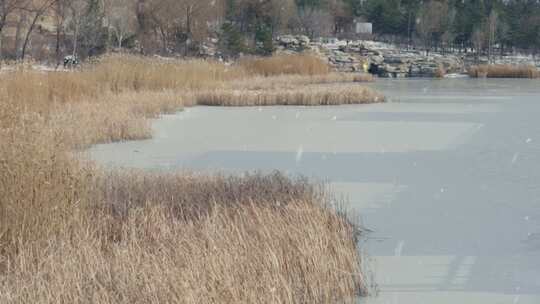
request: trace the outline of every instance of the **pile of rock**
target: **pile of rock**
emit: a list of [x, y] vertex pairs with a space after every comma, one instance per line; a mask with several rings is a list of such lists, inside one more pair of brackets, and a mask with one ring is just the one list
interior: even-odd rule
[[285, 35], [277, 38], [278, 52], [300, 52], [308, 50], [319, 54], [328, 60], [335, 70], [346, 72], [365, 71], [383, 77], [399, 78], [404, 77], [432, 77], [439, 76], [442, 71], [449, 73], [461, 73], [465, 70], [463, 58], [453, 55], [441, 55], [433, 54], [428, 56], [420, 52], [414, 51], [405, 51], [385, 43], [370, 41], [352, 41], [323, 39], [316, 42], [310, 41], [308, 37], [302, 36]]
[[363, 58], [357, 54], [345, 52], [341, 50], [326, 50], [321, 52], [328, 60], [330, 64], [335, 70], [344, 72], [367, 71], [367, 67]]
[[[275, 41], [276, 53], [299, 53], [307, 51], [318, 54], [327, 61], [335, 70], [343, 72], [368, 72], [383, 77], [399, 78], [404, 77], [440, 77], [442, 73], [453, 74], [461, 74], [466, 72], [467, 68], [472, 65], [488, 63], [487, 56], [478, 57], [469, 52], [465, 54], [451, 53], [443, 55], [433, 52], [428, 55], [422, 51], [401, 49], [391, 44], [366, 40], [340, 40], [336, 38], [324, 38], [313, 41], [305, 35], [281, 35]], [[533, 56], [517, 56], [497, 56], [494, 60], [496, 64], [525, 65], [535, 65], [540, 68], [540, 61], [535, 60]], [[222, 56], [217, 50], [218, 39], [212, 39], [203, 44], [200, 49], [200, 57], [218, 57]]]
[[217, 52], [218, 46], [218, 39], [214, 38], [211, 38], [206, 41], [200, 45], [199, 52], [198, 56], [208, 58], [215, 57], [219, 57], [220, 55], [218, 51]]
[[444, 56], [435, 54], [427, 55], [422, 52], [412, 51], [406, 51], [384, 46], [378, 49], [374, 49], [370, 48], [370, 44], [359, 46], [359, 51], [368, 63], [370, 72], [381, 77], [391, 77], [395, 78], [406, 77], [431, 77], [440, 76], [441, 72], [448, 73], [461, 73], [464, 69], [464, 64], [462, 58], [454, 55], [446, 55]]
[[287, 51], [285, 50], [296, 52], [300, 52], [311, 49], [310, 41], [309, 37], [302, 35], [285, 35], [277, 37], [276, 41], [276, 45], [277, 51]]

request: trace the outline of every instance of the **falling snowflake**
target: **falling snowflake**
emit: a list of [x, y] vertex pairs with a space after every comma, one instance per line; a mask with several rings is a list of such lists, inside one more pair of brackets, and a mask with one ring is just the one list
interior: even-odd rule
[[296, 157], [295, 158], [297, 163], [301, 161], [303, 156], [303, 147], [304, 146], [300, 145], [297, 150], [296, 155]]

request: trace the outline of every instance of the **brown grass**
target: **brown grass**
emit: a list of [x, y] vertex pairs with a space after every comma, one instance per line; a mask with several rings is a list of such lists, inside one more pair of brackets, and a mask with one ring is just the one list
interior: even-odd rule
[[220, 82], [247, 77], [247, 72], [240, 67], [234, 66], [227, 66], [218, 62], [202, 60], [180, 60], [176, 59], [162, 60], [158, 60], [150, 58], [133, 56], [110, 56], [102, 59], [96, 64], [92, 65], [90, 69], [84, 70], [95, 78], [94, 81], [98, 83], [104, 84], [113, 92], [129, 91], [158, 90], [171, 89], [175, 90], [194, 89], [200, 89], [214, 86]]
[[[201, 221], [187, 222], [171, 218], [163, 208], [157, 207], [137, 210], [128, 216], [126, 223], [118, 232], [120, 240], [103, 244], [102, 233], [93, 227], [105, 224], [103, 220], [83, 228], [80, 224], [72, 223], [72, 230], [51, 240], [42, 246], [25, 246], [13, 263], [11, 276], [0, 288], [0, 300], [4, 303], [244, 303], [335, 303], [350, 295], [360, 281], [353, 269], [358, 269], [354, 245], [347, 236], [351, 230], [340, 218], [301, 202], [291, 204], [279, 211], [266, 207], [249, 205], [240, 209], [216, 208], [215, 212]], [[41, 263], [31, 263], [40, 259]]]
[[273, 90], [275, 89], [255, 90], [211, 90], [199, 93], [196, 97], [196, 101], [198, 105], [221, 106], [257, 106], [280, 105], [304, 105], [308, 106], [327, 105], [356, 104], [363, 104], [381, 102], [385, 100], [383, 95], [375, 91], [365, 87], [356, 85], [332, 85], [330, 86], [306, 86], [299, 88]]
[[256, 76], [243, 79], [234, 80], [223, 84], [221, 88], [225, 89], [244, 90], [277, 89], [286, 88], [298, 88], [301, 86], [323, 84], [339, 84], [357, 82], [371, 82], [374, 80], [372, 74], [340, 73], [335, 73], [331, 73], [318, 75], [278, 75], [270, 77], [260, 76]]
[[[361, 258], [356, 250], [358, 231], [346, 217], [326, 205], [324, 196], [303, 179], [291, 180], [279, 174], [238, 177], [153, 173], [133, 171], [109, 172], [73, 157], [73, 150], [97, 143], [151, 137], [148, 119], [192, 105], [213, 90], [229, 90], [219, 98], [232, 104], [233, 83], [253, 74], [238, 67], [229, 67], [213, 62], [155, 61], [137, 57], [107, 57], [98, 63], [73, 72], [36, 72], [24, 67], [0, 75], [0, 303], [331, 303], [352, 301], [355, 295], [366, 293], [366, 283], [360, 267]], [[363, 94], [361, 86], [349, 89], [338, 89], [341, 95], [333, 96], [321, 88], [312, 95], [290, 88], [281, 96], [268, 97], [267, 102], [287, 101], [331, 104], [333, 97], [347, 103]], [[330, 83], [341, 76], [286, 76], [295, 78], [298, 83]], [[278, 77], [274, 82], [283, 84], [288, 81]], [[253, 102], [250, 96], [244, 102]]]
[[107, 173], [91, 167], [78, 165], [59, 149], [54, 133], [36, 123], [25, 128], [21, 126], [11, 136], [25, 136], [27, 143], [0, 141], [0, 159], [4, 160], [0, 174], [0, 190], [3, 195], [0, 213], [0, 302], [5, 303], [142, 303], [165, 302], [194, 303], [264, 303], [273, 302], [296, 303], [301, 302], [332, 303], [366, 291], [356, 247], [354, 226], [335, 211], [326, 207], [314, 188], [302, 180], [292, 181], [278, 174], [263, 176], [229, 177], [125, 172]]
[[512, 65], [480, 65], [469, 68], [469, 73], [470, 77], [481, 78], [487, 77], [488, 78], [540, 78], [540, 72], [537, 68], [533, 66], [523, 65], [516, 66]]
[[257, 75], [270, 76], [287, 74], [304, 75], [322, 75], [330, 73], [330, 68], [327, 62], [315, 55], [303, 54], [294, 54], [290, 55], [280, 55], [271, 57], [259, 58], [250, 58], [244, 59], [239, 62], [239, 66], [248, 71], [249, 73]]
[[356, 73], [358, 74], [354, 74], [353, 81], [354, 82], [373, 82], [374, 80], [374, 78], [372, 74], [366, 73]]
[[[58, 127], [57, 132], [63, 133], [62, 139], [71, 141], [72, 146], [83, 147], [96, 143], [147, 138], [152, 135], [146, 119], [164, 113], [171, 113], [196, 103], [222, 105], [248, 105], [279, 104], [306, 105], [384, 102], [381, 94], [361, 86], [328, 85], [323, 88], [310, 86], [312, 84], [338, 84], [373, 80], [362, 74], [331, 73], [316, 75], [280, 75], [268, 77], [254, 75], [238, 66], [228, 66], [215, 62], [197, 61], [159, 60], [130, 56], [108, 56], [80, 70], [69, 72], [34, 72], [29, 65], [20, 65], [12, 72], [0, 74], [0, 98], [8, 101], [10, 112], [32, 112], [48, 117], [53, 115]], [[3, 114], [9, 109], [5, 104], [0, 111], [1, 124], [17, 114]], [[242, 96], [240, 100], [234, 100], [236, 96]]]

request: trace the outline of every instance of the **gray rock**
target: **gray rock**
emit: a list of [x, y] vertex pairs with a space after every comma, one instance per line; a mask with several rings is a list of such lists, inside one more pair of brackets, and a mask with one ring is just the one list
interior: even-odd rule
[[290, 35], [289, 35], [278, 36], [277, 40], [280, 44], [287, 45], [298, 45], [299, 43], [299, 42], [294, 36]]
[[296, 37], [296, 40], [300, 43], [298, 44], [304, 45], [306, 46], [310, 44], [310, 40], [309, 37], [308, 37], [304, 35], [300, 35]]

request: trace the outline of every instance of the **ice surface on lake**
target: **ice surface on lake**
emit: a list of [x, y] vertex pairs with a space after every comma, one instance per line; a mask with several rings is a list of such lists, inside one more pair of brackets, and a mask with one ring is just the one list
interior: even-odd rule
[[149, 140], [97, 146], [91, 149], [90, 155], [97, 160], [119, 166], [172, 170], [184, 168], [207, 171], [243, 172], [247, 170], [269, 171], [277, 169], [326, 181], [337, 196], [337, 202], [347, 199], [350, 208], [359, 213], [363, 225], [371, 230], [360, 247], [369, 256], [380, 291], [379, 297], [360, 299], [360, 303], [441, 304], [540, 303], [540, 142], [533, 137], [540, 132], [540, 86], [538, 80], [478, 79], [411, 80], [379, 80], [373, 84], [397, 103], [329, 107], [275, 107], [219, 108], [197, 107], [154, 123], [155, 138]]

